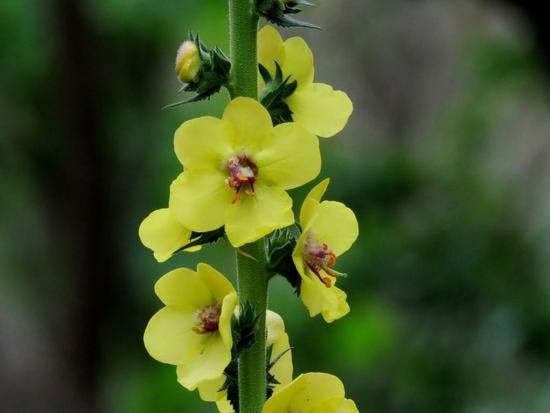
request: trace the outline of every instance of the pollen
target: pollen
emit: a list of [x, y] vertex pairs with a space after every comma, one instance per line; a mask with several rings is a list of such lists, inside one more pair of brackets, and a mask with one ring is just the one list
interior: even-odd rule
[[193, 327], [193, 331], [200, 334], [204, 334], [213, 332], [218, 331], [220, 314], [221, 314], [221, 303], [217, 303], [208, 305], [201, 309], [196, 312], [196, 323]]
[[258, 173], [258, 167], [250, 158], [246, 153], [238, 156], [233, 156], [226, 161], [224, 166], [228, 173], [228, 176], [225, 181], [226, 185], [230, 188], [235, 190], [235, 194], [232, 198], [231, 203], [233, 204], [240, 200], [242, 192], [243, 193], [248, 196], [255, 196], [254, 186]]
[[332, 250], [328, 244], [321, 242], [317, 240], [313, 231], [310, 231], [307, 236], [303, 250], [303, 258], [306, 265], [324, 285], [328, 288], [332, 287], [334, 278], [346, 275], [333, 269], [336, 264], [337, 260], [336, 254]]

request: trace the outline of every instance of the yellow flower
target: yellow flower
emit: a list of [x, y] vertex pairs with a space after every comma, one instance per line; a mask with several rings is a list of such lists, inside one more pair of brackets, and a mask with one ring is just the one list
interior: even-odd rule
[[[280, 315], [272, 311], [268, 310], [266, 316], [267, 337], [266, 342], [266, 347], [272, 346], [270, 362], [276, 362], [271, 369], [270, 372], [275, 378], [279, 384], [274, 386], [274, 391], [287, 384], [292, 381], [293, 367], [288, 335], [285, 331], [284, 322]], [[227, 390], [219, 391], [225, 382], [225, 376], [220, 376], [219, 378], [201, 383], [198, 387], [201, 399], [208, 401], [215, 401], [220, 413], [234, 413], [234, 409], [227, 398]]]
[[232, 337], [231, 332], [231, 320], [237, 301], [237, 295], [232, 285], [224, 276], [208, 265], [200, 263], [196, 272], [186, 268], [179, 268], [162, 276], [155, 285], [155, 292], [165, 306], [152, 317], [147, 326], [144, 335], [144, 343], [147, 350], [152, 357], [161, 362], [177, 366], [177, 374], [179, 383], [190, 390], [194, 390], [200, 382], [219, 377], [231, 360]]
[[[167, 208], [152, 211], [142, 222], [139, 228], [139, 237], [144, 246], [152, 250], [155, 258], [159, 262], [163, 262], [169, 259], [173, 253], [189, 243], [192, 232], [176, 220], [171, 211]], [[197, 251], [201, 246], [187, 249], [186, 251]]]
[[293, 260], [301, 277], [300, 295], [309, 312], [311, 317], [321, 313], [326, 322], [331, 322], [342, 317], [349, 312], [349, 306], [346, 301], [346, 293], [335, 286], [337, 277], [345, 274], [338, 272], [333, 269], [338, 257], [350, 248], [357, 238], [358, 234], [358, 223], [353, 211], [340, 202], [330, 201], [320, 201], [330, 181], [326, 179], [310, 191], [303, 203], [300, 213], [300, 222], [302, 229], [302, 233], [293, 252]]
[[355, 403], [350, 399], [345, 399], [345, 390], [341, 381], [335, 376], [323, 373], [309, 373], [301, 375], [289, 384], [276, 391], [267, 401], [261, 413], [330, 413], [359, 413]]
[[184, 172], [172, 183], [169, 204], [177, 219], [188, 228], [197, 232], [205, 232], [224, 226], [228, 239], [235, 248], [256, 240], [276, 229], [291, 225], [294, 221], [292, 210], [292, 201], [286, 190], [305, 184], [318, 175], [321, 163], [318, 140], [298, 124], [286, 123], [273, 127], [269, 114], [261, 104], [250, 98], [239, 97], [228, 104], [221, 119], [205, 116], [185, 122], [176, 132], [174, 142], [176, 155], [184, 167]]
[[270, 73], [274, 78], [276, 66], [275, 61], [279, 64], [283, 73], [283, 78], [290, 76], [290, 81], [297, 81], [297, 88], [285, 101], [292, 113], [292, 119], [313, 133], [321, 137], [332, 137], [343, 129], [353, 110], [353, 105], [347, 94], [341, 91], [335, 91], [330, 85], [319, 83], [313, 83], [314, 75], [314, 63], [313, 54], [304, 40], [299, 37], [293, 37], [283, 41], [278, 31], [270, 26], [265, 26], [258, 33], [258, 49], [259, 61]]
[[201, 59], [199, 51], [194, 41], [188, 40], [182, 43], [178, 50], [176, 59], [175, 68], [176, 73], [181, 81], [185, 83], [188, 83], [193, 81], [199, 72], [201, 64]]

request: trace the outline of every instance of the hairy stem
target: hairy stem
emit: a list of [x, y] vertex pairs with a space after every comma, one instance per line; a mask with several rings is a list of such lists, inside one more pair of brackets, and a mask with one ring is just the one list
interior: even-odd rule
[[[265, 259], [264, 239], [241, 247], [242, 253], [237, 252], [238, 286], [241, 303], [251, 302], [259, 315], [256, 338], [254, 344], [240, 356], [238, 361], [239, 399], [239, 413], [261, 413], [266, 396], [266, 325], [265, 321], [267, 305], [267, 289], [268, 279], [265, 269]], [[258, 18], [254, 9], [254, 0], [229, 0], [230, 55], [232, 63], [230, 87], [231, 97], [245, 96], [257, 99], [257, 36]]]

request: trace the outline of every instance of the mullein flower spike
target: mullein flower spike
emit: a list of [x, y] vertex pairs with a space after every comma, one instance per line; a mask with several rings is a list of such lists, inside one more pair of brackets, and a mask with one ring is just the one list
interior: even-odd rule
[[314, 83], [314, 61], [312, 52], [304, 40], [299, 37], [291, 37], [284, 42], [277, 30], [270, 26], [264, 26], [258, 34], [258, 56], [261, 76], [264, 80], [260, 82], [260, 97], [267, 94], [262, 90], [266, 85], [265, 76], [267, 71], [272, 79], [276, 79], [278, 68], [282, 71], [282, 79], [288, 84], [297, 83], [290, 96], [283, 96], [280, 102], [272, 102], [270, 107], [280, 108], [283, 102], [288, 108], [287, 116], [295, 122], [299, 124], [309, 131], [321, 137], [332, 137], [344, 128], [353, 110], [353, 105], [347, 94], [341, 91], [335, 91], [331, 86], [321, 83]]

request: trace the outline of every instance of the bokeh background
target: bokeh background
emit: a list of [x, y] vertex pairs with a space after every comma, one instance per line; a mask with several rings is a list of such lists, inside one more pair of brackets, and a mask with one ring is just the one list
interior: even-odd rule
[[[440, 0], [318, 0], [318, 6], [300, 15], [324, 27], [324, 31], [284, 30], [284, 36], [301, 35], [309, 41], [316, 57], [316, 79], [349, 92], [356, 109], [346, 129], [336, 138], [322, 141], [324, 163], [321, 177], [332, 177], [327, 198], [341, 200], [357, 211], [361, 236], [353, 249], [339, 260], [339, 268], [352, 275], [341, 283], [348, 292], [352, 313], [331, 325], [310, 317], [283, 279], [273, 281], [269, 306], [283, 315], [294, 347], [295, 372], [324, 371], [339, 375], [362, 412], [405, 413], [550, 413], [550, 44], [544, 10], [536, 1]], [[233, 278], [235, 257], [223, 242], [194, 255], [182, 254], [160, 266], [139, 242], [136, 228], [149, 211], [167, 205], [168, 185], [181, 169], [172, 151], [173, 130], [184, 120], [204, 114], [219, 115], [228, 99], [224, 92], [210, 101], [163, 112], [160, 107], [177, 99], [178, 84], [172, 71], [175, 51], [189, 29], [199, 32], [206, 43], [227, 49], [226, 3], [221, 0], [128, 0], [124, 1], [6, 0], [0, 1], [0, 411], [7, 413], [91, 412], [136, 413], [215, 412], [215, 406], [200, 402], [197, 394], [186, 391], [175, 382], [175, 369], [156, 362], [145, 353], [141, 336], [148, 319], [161, 305], [152, 292], [154, 283], [166, 271], [206, 260]], [[292, 192], [298, 206], [308, 188]]]

